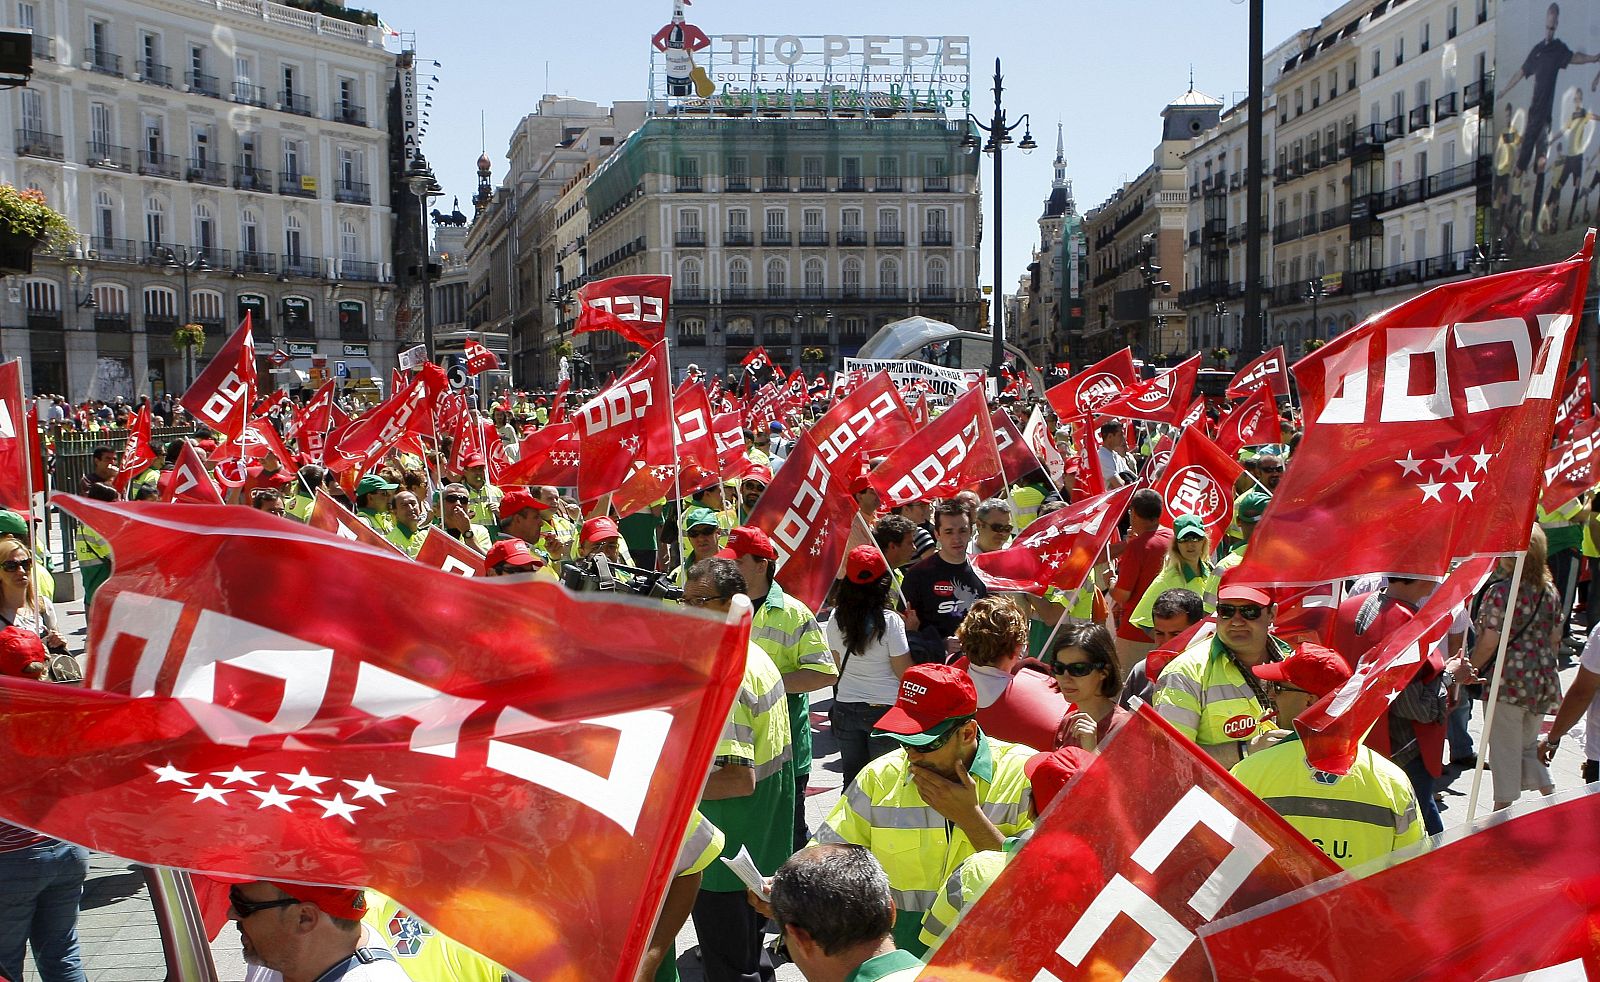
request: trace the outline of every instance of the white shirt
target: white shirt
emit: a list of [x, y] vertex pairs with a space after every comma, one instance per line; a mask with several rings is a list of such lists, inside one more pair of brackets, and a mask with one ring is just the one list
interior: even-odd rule
[[[861, 703], [875, 705], [892, 705], [899, 696], [899, 680], [890, 661], [890, 657], [910, 654], [904, 622], [898, 613], [885, 610], [885, 631], [881, 637], [869, 643], [865, 649], [850, 656], [835, 688], [835, 701], [842, 703]], [[835, 617], [830, 617], [825, 626], [825, 636], [830, 650], [842, 661], [846, 648], [842, 632]]]
[[[1600, 760], [1600, 693], [1598, 693], [1585, 712], [1584, 750], [1587, 760]], [[1580, 657], [1580, 666], [1588, 671], [1600, 673], [1600, 630], [1591, 632]]]

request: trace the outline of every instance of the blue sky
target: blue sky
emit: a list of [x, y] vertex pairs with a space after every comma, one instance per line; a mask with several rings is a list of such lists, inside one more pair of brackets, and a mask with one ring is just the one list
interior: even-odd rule
[[[1231, 103], [1244, 95], [1248, 80], [1246, 5], [1232, 0], [1007, 0], [985, 4], [944, 0], [790, 3], [696, 0], [687, 17], [709, 34], [968, 35], [972, 44], [974, 108], [986, 120], [992, 105], [988, 79], [996, 55], [1002, 58], [1006, 81], [1004, 104], [1012, 119], [1029, 112], [1040, 149], [1028, 156], [1008, 151], [1005, 163], [1005, 257], [1001, 288], [1011, 292], [1028, 262], [1043, 201], [1049, 190], [1057, 119], [1065, 125], [1067, 165], [1080, 210], [1088, 211], [1151, 161], [1164, 105], [1187, 89], [1192, 64], [1196, 89]], [[416, 33], [419, 56], [441, 62], [428, 131], [423, 148], [446, 192], [441, 209], [456, 195], [469, 215], [483, 114], [496, 184], [506, 175], [505, 153], [512, 129], [545, 91], [598, 102], [644, 98], [649, 68], [649, 38], [671, 18], [671, 0], [597, 0], [572, 4], [533, 0], [428, 0], [367, 0], [393, 29]], [[1264, 32], [1268, 48], [1334, 9], [1334, 0], [1267, 0]], [[987, 157], [983, 166], [986, 234], [993, 231]], [[993, 282], [991, 239], [982, 248], [982, 283]]]

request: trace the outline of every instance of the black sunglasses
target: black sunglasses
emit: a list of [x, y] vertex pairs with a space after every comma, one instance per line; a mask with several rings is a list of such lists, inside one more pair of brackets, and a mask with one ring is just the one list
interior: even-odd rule
[[443, 495], [443, 500], [448, 503], [459, 504], [466, 505], [470, 500], [468, 496], [456, 494]]
[[1225, 622], [1237, 615], [1248, 621], [1254, 621], [1259, 619], [1265, 611], [1264, 607], [1257, 605], [1242, 605], [1218, 604], [1216, 608], [1216, 615], [1219, 622]]
[[1053, 673], [1058, 676], [1069, 675], [1074, 678], [1082, 678], [1086, 677], [1104, 666], [1093, 662], [1076, 662], [1068, 663], [1054, 662], [1051, 666]]
[[993, 532], [999, 534], [1010, 534], [1015, 527], [1011, 524], [986, 523], [988, 528]]
[[8, 560], [0, 564], [0, 568], [7, 572], [17, 572], [27, 570], [31, 567], [31, 561], [27, 560]]
[[952, 723], [946, 731], [931, 742], [918, 746], [906, 744], [906, 749], [924, 754], [935, 752], [950, 742], [962, 727], [971, 717], [964, 717]]
[[291, 897], [268, 901], [249, 901], [238, 893], [230, 890], [229, 895], [230, 908], [242, 919], [264, 910], [298, 905], [304, 902]]

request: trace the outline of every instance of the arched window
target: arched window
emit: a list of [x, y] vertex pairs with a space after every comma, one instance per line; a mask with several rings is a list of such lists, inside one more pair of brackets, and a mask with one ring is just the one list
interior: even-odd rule
[[220, 323], [223, 319], [223, 295], [218, 291], [206, 289], [196, 289], [191, 291], [191, 314], [194, 320], [205, 323]]
[[55, 281], [39, 279], [30, 279], [25, 282], [24, 290], [26, 309], [30, 314], [41, 313], [49, 313], [60, 314], [60, 293], [58, 285]]
[[159, 245], [167, 242], [165, 237], [166, 231], [164, 202], [158, 197], [153, 195], [146, 198], [145, 209], [145, 241], [147, 245]]
[[216, 245], [215, 238], [214, 221], [209, 207], [204, 203], [196, 203], [194, 210], [194, 242], [199, 249], [208, 251], [213, 249]]
[[878, 282], [880, 293], [887, 295], [900, 291], [900, 269], [899, 264], [894, 258], [883, 258], [878, 265]]
[[860, 295], [862, 287], [863, 269], [862, 263], [857, 257], [848, 257], [843, 260], [841, 270], [843, 294], [847, 297], [855, 297]]
[[117, 204], [111, 193], [105, 190], [99, 190], [95, 196], [95, 212], [91, 246], [98, 250], [108, 247], [110, 240], [116, 238], [116, 218]]
[[765, 288], [767, 296], [780, 298], [785, 296], [787, 287], [787, 267], [785, 262], [781, 259], [775, 257], [768, 259], [765, 268]]
[[729, 293], [736, 297], [747, 295], [750, 288], [750, 266], [749, 261], [743, 258], [734, 258], [728, 264], [728, 285]]
[[929, 259], [927, 263], [924, 293], [930, 297], [945, 297], [948, 292], [947, 267], [944, 259], [935, 257]]
[[677, 320], [677, 343], [684, 346], [704, 346], [706, 342], [706, 324], [704, 320], [699, 318], [685, 318]]
[[258, 216], [253, 209], [245, 208], [240, 213], [240, 238], [241, 266], [247, 271], [265, 271], [254, 268], [261, 263], [254, 261], [260, 252]]
[[175, 321], [177, 316], [177, 298], [176, 291], [169, 287], [159, 286], [150, 286], [143, 289], [144, 313], [147, 320]]
[[357, 226], [349, 220], [342, 220], [340, 226], [340, 256], [342, 261], [349, 262], [360, 261], [361, 255]]
[[823, 295], [825, 286], [824, 263], [819, 257], [806, 260], [803, 271], [803, 286], [806, 297], [819, 298]]
[[727, 320], [725, 328], [730, 344], [748, 344], [754, 333], [753, 321], [747, 317], [732, 317]]
[[686, 258], [680, 264], [677, 292], [686, 297], [700, 297], [702, 289], [702, 268], [700, 260], [696, 258]]

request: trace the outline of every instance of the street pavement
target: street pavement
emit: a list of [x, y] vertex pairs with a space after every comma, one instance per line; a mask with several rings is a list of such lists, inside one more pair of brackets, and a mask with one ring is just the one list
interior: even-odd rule
[[[135, 865], [110, 856], [93, 855], [79, 924], [87, 976], [94, 982], [159, 982], [167, 977], [158, 930], [142, 876]], [[822, 822], [839, 797], [842, 766], [828, 727], [829, 690], [812, 694], [815, 761], [806, 805], [808, 826], [813, 829]], [[1559, 748], [1551, 770], [1558, 793], [1582, 786], [1581, 769], [1584, 759], [1581, 721]], [[1451, 768], [1442, 781], [1442, 818], [1447, 831], [1465, 823], [1472, 773]], [[225, 927], [212, 949], [219, 982], [242, 982], [245, 971], [235, 928]], [[82, 599], [57, 605], [70, 646], [81, 652], [86, 641]], [[687, 924], [677, 937], [680, 976], [687, 982], [699, 982], [703, 977], [693, 950], [695, 942], [692, 924]], [[1485, 814], [1492, 805], [1491, 776], [1485, 771], [1477, 814]], [[1469, 726], [1476, 744], [1481, 747], [1482, 703], [1477, 703]], [[793, 964], [778, 967], [778, 980], [797, 982], [803, 978]], [[1577, 672], [1575, 662], [1561, 672], [1563, 692]], [[24, 982], [38, 982], [31, 961], [24, 970]]]

